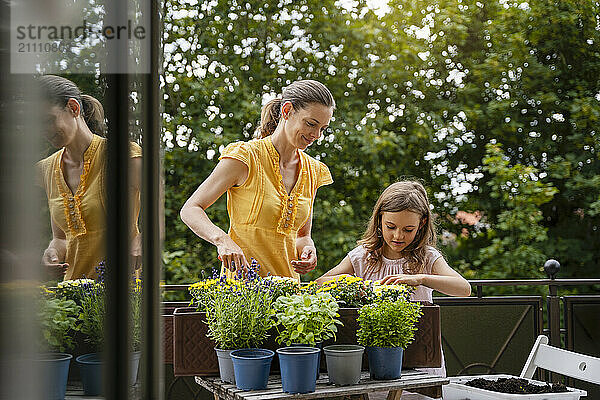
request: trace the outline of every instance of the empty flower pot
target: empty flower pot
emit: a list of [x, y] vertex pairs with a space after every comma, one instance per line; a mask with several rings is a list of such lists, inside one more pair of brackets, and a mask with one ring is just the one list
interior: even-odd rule
[[[103, 375], [102, 377], [103, 362], [101, 353], [89, 353], [77, 357], [76, 360], [79, 365], [81, 378], [85, 395], [92, 396], [97, 396], [103, 394]], [[130, 365], [130, 373], [129, 382], [132, 386], [136, 383], [141, 353], [141, 351], [130, 353], [129, 367]]]
[[219, 372], [221, 380], [224, 382], [235, 384], [235, 376], [233, 364], [231, 357], [231, 352], [234, 350], [226, 350], [215, 348], [218, 360]]
[[366, 347], [366, 351], [369, 364], [370, 378], [376, 380], [386, 380], [397, 379], [401, 377], [402, 362], [403, 354], [403, 349], [399, 347]]
[[280, 366], [283, 391], [291, 394], [315, 392], [316, 384], [316, 377], [318, 366], [318, 360], [320, 349], [313, 347], [285, 347], [277, 350]]
[[357, 384], [360, 380], [361, 372], [362, 358], [365, 347], [358, 345], [332, 345], [324, 347], [325, 354], [329, 379], [330, 383], [341, 386]]
[[273, 350], [261, 349], [239, 349], [231, 352], [231, 357], [233, 364], [236, 385], [238, 389], [245, 390], [257, 390], [266, 389], [268, 381], [269, 373], [271, 364], [274, 354]]

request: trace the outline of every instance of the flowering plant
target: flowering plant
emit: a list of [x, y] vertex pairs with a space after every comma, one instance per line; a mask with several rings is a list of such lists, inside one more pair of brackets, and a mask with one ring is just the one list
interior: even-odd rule
[[[77, 285], [78, 293], [76, 296], [81, 301], [81, 312], [79, 316], [81, 323], [81, 331], [85, 336], [85, 340], [99, 350], [103, 349], [104, 341], [104, 324], [106, 313], [106, 293], [104, 281], [104, 274], [106, 266], [103, 261], [98, 269], [99, 271], [99, 281], [93, 281], [87, 280]], [[130, 286], [130, 301], [132, 320], [132, 332], [131, 343], [133, 352], [140, 350], [141, 336], [141, 313], [142, 291], [142, 281], [136, 278], [132, 278]]]
[[374, 282], [350, 275], [343, 275], [319, 285], [316, 281], [311, 282], [302, 289], [309, 293], [315, 293], [328, 292], [334, 297], [340, 306], [349, 307], [361, 307], [367, 304], [380, 301], [387, 300], [395, 301], [401, 299], [409, 300], [408, 299], [413, 289], [405, 285], [381, 285], [378, 281]]
[[359, 344], [364, 346], [383, 347], [397, 347], [406, 348], [414, 339], [414, 333], [417, 329], [416, 325], [422, 313], [420, 304], [403, 300], [393, 301], [385, 300], [380, 302], [375, 303], [364, 306], [360, 309], [358, 318], [359, 328], [357, 332], [357, 339]]
[[64, 299], [70, 299], [74, 301], [78, 304], [81, 304], [81, 295], [82, 291], [80, 290], [83, 285], [88, 285], [96, 283], [91, 279], [77, 279], [75, 280], [69, 280], [58, 282], [55, 292], [56, 297], [60, 297]]
[[318, 342], [322, 342], [334, 336], [337, 331], [337, 324], [343, 324], [335, 317], [339, 317], [338, 311], [339, 307], [336, 301], [329, 293], [323, 292], [313, 294], [305, 293], [279, 297], [276, 301], [274, 305], [277, 320], [279, 324], [278, 329], [279, 335], [277, 339], [278, 343], [284, 343], [288, 345], [296, 343], [313, 345]]
[[224, 275], [215, 283], [210, 283], [208, 286], [213, 288], [203, 293], [203, 303], [206, 310], [206, 322], [208, 326], [207, 336], [215, 341], [219, 349], [233, 349], [259, 347], [269, 336], [268, 332], [274, 325], [272, 304], [274, 300], [273, 291], [269, 285], [265, 284], [265, 280], [259, 278], [255, 270], [251, 269], [246, 273], [245, 280], [240, 272], [236, 280], [228, 280]]

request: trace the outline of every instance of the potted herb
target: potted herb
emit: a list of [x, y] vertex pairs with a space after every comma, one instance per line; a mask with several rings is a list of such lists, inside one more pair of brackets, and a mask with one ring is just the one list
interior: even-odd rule
[[359, 344], [365, 346], [369, 362], [369, 367], [371, 379], [398, 379], [401, 375], [403, 350], [413, 341], [417, 323], [422, 314], [420, 303], [407, 302], [403, 300], [393, 301], [385, 300], [364, 306], [359, 310], [357, 338]]
[[[97, 351], [79, 356], [75, 359], [80, 367], [83, 386], [85, 395], [95, 396], [102, 394], [102, 351], [104, 347], [105, 297], [105, 286], [103, 281], [91, 283], [87, 282], [80, 285], [80, 290], [81, 312], [79, 317], [81, 322], [81, 330], [86, 340]], [[132, 327], [130, 367], [130, 384], [134, 385], [136, 381], [141, 354], [140, 350], [141, 332], [141, 293], [142, 287], [141, 280], [137, 279], [132, 282], [130, 296], [131, 301]]]
[[46, 378], [46, 392], [49, 399], [54, 400], [61, 400], [65, 397], [69, 366], [73, 355], [65, 353], [73, 348], [73, 335], [79, 328], [77, 316], [80, 308], [74, 301], [60, 298], [47, 297], [42, 298], [38, 315], [41, 329], [40, 348], [45, 352], [40, 354], [39, 362]]
[[[268, 355], [260, 351], [250, 354], [249, 352], [239, 353], [237, 358], [232, 361], [231, 354], [232, 350], [254, 348], [260, 347], [269, 336], [269, 330], [274, 326], [273, 313], [273, 297], [271, 289], [258, 276], [252, 270], [246, 280], [228, 280], [224, 277], [220, 278], [218, 286], [213, 290], [209, 291], [205, 297], [206, 321], [208, 328], [207, 336], [214, 341], [216, 345], [215, 350], [218, 356], [220, 377], [224, 382], [236, 383], [238, 374], [244, 375], [247, 367], [249, 372], [256, 368], [261, 370], [265, 387], [273, 354]], [[253, 362], [242, 362], [255, 358], [256, 363], [253, 368]], [[240, 369], [234, 367], [234, 360], [240, 361], [238, 364]], [[243, 380], [241, 389], [248, 389]]]
[[278, 343], [284, 343], [288, 346], [295, 344], [305, 345], [301, 347], [286, 347], [278, 350], [283, 388], [283, 392], [294, 393], [307, 393], [315, 390], [316, 381], [320, 357], [320, 349], [313, 346], [330, 338], [334, 338], [337, 331], [337, 325], [342, 323], [337, 319], [339, 306], [331, 294], [324, 292], [312, 294], [306, 293], [281, 297], [276, 300], [274, 307], [278, 324]]

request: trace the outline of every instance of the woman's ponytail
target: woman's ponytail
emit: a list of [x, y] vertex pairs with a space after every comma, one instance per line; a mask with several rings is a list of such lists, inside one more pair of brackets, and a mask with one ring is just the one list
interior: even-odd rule
[[105, 136], [106, 131], [106, 127], [104, 119], [104, 111], [100, 102], [92, 96], [82, 94], [76, 84], [65, 78], [54, 75], [43, 75], [38, 78], [41, 90], [46, 99], [52, 104], [61, 107], [65, 107], [69, 99], [73, 98], [79, 102], [81, 109], [80, 113], [90, 130], [94, 133], [101, 136]]
[[327, 87], [318, 81], [310, 80], [301, 80], [292, 83], [284, 89], [280, 98], [273, 99], [264, 105], [261, 112], [261, 118], [260, 123], [255, 132], [255, 138], [264, 138], [274, 133], [281, 119], [281, 105], [290, 101], [295, 110], [305, 109], [311, 103], [320, 104], [335, 109], [335, 102], [331, 93]]
[[82, 94], [81, 96], [82, 104], [82, 114], [87, 125], [93, 133], [101, 136], [105, 136], [106, 130], [106, 126], [104, 116], [104, 112], [103, 108], [101, 104], [98, 100], [93, 97], [88, 95]]
[[280, 98], [275, 98], [266, 103], [263, 107], [261, 113], [261, 118], [260, 123], [255, 133], [255, 138], [264, 138], [274, 133], [277, 126], [281, 117], [281, 106], [282, 102]]

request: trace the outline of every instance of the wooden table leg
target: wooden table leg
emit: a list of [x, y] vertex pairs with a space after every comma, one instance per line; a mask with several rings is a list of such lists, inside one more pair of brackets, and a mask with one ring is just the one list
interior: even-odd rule
[[387, 400], [400, 400], [402, 394], [402, 390], [393, 390], [388, 392]]

